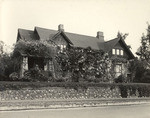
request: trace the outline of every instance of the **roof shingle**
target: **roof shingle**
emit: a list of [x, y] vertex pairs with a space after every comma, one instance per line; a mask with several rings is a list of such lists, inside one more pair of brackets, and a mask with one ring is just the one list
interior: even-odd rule
[[[78, 34], [66, 32], [62, 32], [62, 34], [64, 34], [75, 47], [80, 47], [84, 48], [91, 47], [93, 49], [100, 50], [104, 50], [106, 52], [112, 51], [111, 50], [117, 43], [117, 42], [121, 40], [120, 38], [116, 38], [109, 41], [105, 42], [103, 40], [96, 37], [89, 36], [85, 35]], [[37, 27], [36, 26], [34, 31], [22, 29], [18, 29], [18, 33], [19, 33], [22, 39], [33, 40], [37, 40], [37, 36], [38, 37], [42, 40], [52, 40], [60, 31], [48, 29]], [[127, 49], [130, 54], [131, 55], [133, 56], [132, 52], [128, 49]], [[124, 41], [123, 42], [125, 46], [127, 46]], [[35, 32], [36, 30], [37, 32], [37, 33]]]

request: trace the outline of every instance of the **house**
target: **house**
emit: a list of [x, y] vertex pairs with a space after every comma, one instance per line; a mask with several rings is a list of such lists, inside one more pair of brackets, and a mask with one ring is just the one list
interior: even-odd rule
[[[85, 35], [78, 34], [66, 32], [62, 24], [61, 23], [58, 27], [58, 30], [54, 30], [37, 27], [35, 27], [34, 31], [27, 30], [23, 29], [18, 29], [17, 41], [22, 40], [33, 40], [31, 41], [40, 40], [50, 40], [54, 42], [55, 42], [56, 45], [60, 47], [60, 50], [62, 50], [68, 47], [68, 50], [70, 46], [85, 48], [90, 47], [95, 50], [103, 50], [103, 51], [108, 53], [110, 58], [111, 59], [114, 66], [113, 66], [115, 73], [116, 77], [122, 74], [126, 75], [130, 74], [127, 68], [128, 66], [128, 62], [133, 59], [134, 59], [134, 55], [133, 54], [130, 50], [128, 46], [122, 38], [118, 37], [114, 39], [108, 41], [104, 41], [104, 37], [103, 32], [98, 31], [96, 37], [89, 36]], [[40, 68], [46, 71], [52, 71], [54, 67], [53, 68], [53, 63], [52, 59], [40, 58], [38, 59], [34, 57], [24, 54], [22, 54], [23, 59], [22, 60], [21, 71], [21, 75], [22, 75], [24, 71], [29, 69], [33, 67], [35, 63], [41, 66], [40, 67]], [[47, 60], [46, 64], [44, 64], [44, 60]]]

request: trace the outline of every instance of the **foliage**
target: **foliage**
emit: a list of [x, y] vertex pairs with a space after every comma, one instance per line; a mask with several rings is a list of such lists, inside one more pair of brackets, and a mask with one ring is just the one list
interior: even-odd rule
[[13, 57], [12, 54], [13, 53], [8, 53], [5, 51], [4, 50], [4, 46], [7, 46], [3, 43], [5, 42], [0, 41], [0, 80], [6, 80], [4, 81], [9, 80], [10, 80], [9, 75], [14, 72], [18, 72], [19, 68], [18, 64], [19, 66], [19, 60]]
[[127, 80], [125, 76], [123, 75], [118, 76], [115, 80], [115, 83], [127, 83]]
[[57, 47], [54, 43], [44, 40], [45, 41], [41, 40], [36, 40], [32, 41], [26, 40], [21, 40], [17, 42], [15, 46], [14, 53], [14, 55], [18, 56], [18, 54], [23, 54], [31, 56], [44, 57], [53, 57], [53, 56], [55, 53], [57, 48], [55, 47]]
[[146, 80], [143, 79], [144, 75], [147, 70], [145, 65], [146, 63], [147, 62], [143, 61], [135, 59], [130, 65], [129, 69], [131, 70], [132, 74], [133, 78], [132, 76], [132, 81], [130, 82], [137, 82], [142, 83]]
[[47, 74], [43, 71], [38, 68], [34, 67], [36, 68], [33, 68], [29, 70], [24, 72], [24, 77], [20, 80], [25, 81], [35, 82], [48, 81], [52, 79], [52, 77], [48, 77], [52, 75], [49, 73]]
[[82, 48], [77, 48], [71, 47], [70, 49], [60, 53], [56, 56], [57, 63], [58, 62], [61, 67], [61, 71], [63, 72], [70, 71], [68, 72], [72, 73], [72, 81], [78, 82], [82, 80], [80, 79], [84, 79], [86, 81], [90, 81], [98, 79], [98, 78], [103, 80], [101, 81], [110, 81], [110, 77], [111, 78], [109, 73], [110, 65], [110, 61], [108, 56], [109, 55], [103, 52], [104, 51], [99, 51], [93, 50], [89, 47], [84, 49]]
[[128, 62], [126, 61], [128, 60], [122, 57], [116, 56], [116, 55], [112, 57], [111, 58], [112, 62], [115, 63], [123, 63], [121, 62], [125, 63]]
[[[114, 88], [118, 88], [118, 87], [122, 88], [122, 94], [123, 96], [121, 97], [127, 97], [128, 94], [133, 95], [129, 93], [133, 92], [131, 91], [134, 90], [138, 90], [139, 92], [139, 97], [150, 97], [150, 84], [144, 83], [95, 83], [83, 82], [77, 83], [79, 82], [0, 82], [0, 91], [9, 90], [13, 90], [26, 89], [30, 89], [28, 88], [32, 89], [43, 88], [45, 89], [47, 87], [65, 87], [66, 89], [69, 88], [73, 88], [77, 90], [78, 88], [87, 89], [89, 87], [97, 87], [95, 88], [100, 87], [107, 88], [109, 87], [113, 89]], [[126, 94], [123, 93], [126, 92]], [[128, 93], [127, 91], [128, 89]]]
[[[120, 91], [122, 99], [123, 98], [127, 98], [128, 94], [128, 88], [125, 86], [119, 86]], [[123, 75], [120, 75], [119, 77], [115, 79], [115, 82], [118, 83], [126, 83], [127, 82], [127, 78]]]
[[4, 53], [4, 42], [2, 41], [0, 41], [0, 58]]
[[11, 73], [9, 76], [10, 80], [14, 81], [18, 81], [19, 79], [19, 74], [15, 72]]
[[139, 57], [139, 59], [135, 59], [135, 60], [131, 62], [129, 69], [132, 73], [132, 82], [134, 82], [145, 83], [150, 82], [150, 78], [149, 74], [150, 68], [150, 25], [148, 25], [147, 33], [145, 37], [144, 33], [143, 36], [141, 38], [141, 45], [136, 53]]
[[127, 33], [124, 34], [120, 32], [118, 32], [117, 37], [123, 39], [124, 41], [129, 34]]
[[150, 25], [148, 25], [146, 37], [143, 33], [143, 36], [141, 38], [141, 45], [136, 53], [140, 58], [141, 61], [146, 61], [146, 66], [145, 64], [146, 68], [150, 68]]

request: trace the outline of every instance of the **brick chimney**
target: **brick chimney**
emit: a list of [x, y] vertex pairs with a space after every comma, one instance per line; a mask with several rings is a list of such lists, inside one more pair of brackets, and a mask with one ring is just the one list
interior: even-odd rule
[[97, 36], [95, 36], [99, 39], [101, 39], [99, 40], [104, 42], [104, 37], [103, 32], [99, 31], [97, 32]]
[[62, 24], [61, 23], [58, 27], [58, 31], [64, 31], [64, 25]]

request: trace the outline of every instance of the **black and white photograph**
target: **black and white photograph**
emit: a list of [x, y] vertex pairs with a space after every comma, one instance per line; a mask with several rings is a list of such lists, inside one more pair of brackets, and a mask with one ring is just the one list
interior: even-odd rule
[[0, 0], [0, 118], [150, 118], [150, 33], [150, 0]]

